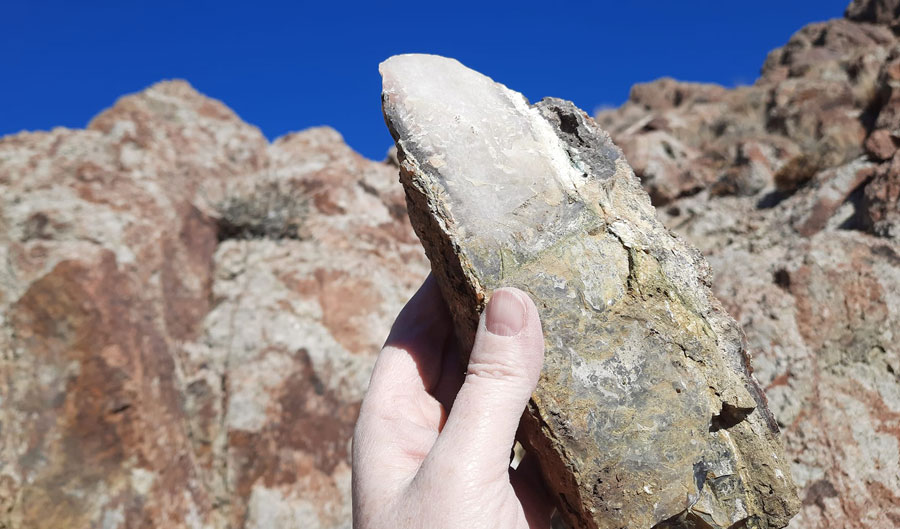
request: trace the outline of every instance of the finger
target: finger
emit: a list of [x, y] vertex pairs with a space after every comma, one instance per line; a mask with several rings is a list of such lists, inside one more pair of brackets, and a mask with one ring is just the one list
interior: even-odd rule
[[462, 363], [461, 345], [453, 332], [449, 332], [448, 341], [445, 347], [440, 378], [434, 390], [433, 395], [442, 405], [448, 414], [452, 408], [453, 403], [465, 378], [465, 369]]
[[381, 497], [398, 488], [414, 474], [436, 439], [443, 412], [439, 403], [428, 394], [428, 389], [435, 384], [440, 375], [443, 347], [450, 329], [448, 313], [433, 278], [429, 276], [418, 291], [400, 313], [377, 360], [371, 376], [369, 388], [361, 406], [353, 441], [353, 464], [354, 488], [368, 497]]
[[510, 481], [521, 504], [530, 529], [548, 529], [554, 509], [549, 493], [545, 485], [537, 460], [533, 455], [527, 453], [516, 470], [510, 469]]
[[433, 388], [440, 376], [444, 345], [450, 332], [450, 316], [433, 276], [429, 275], [420, 288], [401, 311], [393, 325], [385, 344], [376, 361], [360, 414], [363, 419], [367, 413], [380, 411], [403, 412], [407, 410], [396, 410], [399, 399], [405, 405], [412, 405], [406, 401], [416, 401]]
[[385, 381], [422, 382], [423, 387], [428, 390], [432, 389], [440, 375], [442, 351], [444, 344], [451, 329], [451, 317], [433, 275], [429, 274], [419, 289], [401, 311], [394, 323], [377, 362], [369, 385]]
[[523, 291], [509, 288], [496, 290], [481, 317], [464, 382], [457, 395], [444, 427], [422, 468], [433, 467], [435, 472], [449, 472], [448, 466], [464, 464], [467, 475], [480, 479], [506, 479], [509, 456], [520, 419], [526, 404], [536, 386], [543, 361], [543, 340], [539, 317], [535, 305]]

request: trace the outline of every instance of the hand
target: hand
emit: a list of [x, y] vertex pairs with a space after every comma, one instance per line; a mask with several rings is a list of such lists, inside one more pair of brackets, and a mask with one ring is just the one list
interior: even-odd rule
[[543, 337], [537, 309], [526, 293], [513, 288], [495, 290], [481, 318], [466, 373], [462, 372], [449, 314], [433, 278], [429, 277], [399, 315], [375, 365], [367, 395], [363, 401], [353, 440], [353, 529], [548, 529], [552, 511], [535, 462], [526, 456], [516, 470], [510, 469], [510, 456], [521, 415], [537, 383], [543, 361]]

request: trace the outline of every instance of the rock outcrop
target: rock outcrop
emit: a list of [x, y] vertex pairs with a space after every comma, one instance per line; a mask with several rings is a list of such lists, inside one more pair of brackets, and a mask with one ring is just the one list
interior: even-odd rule
[[230, 528], [301, 527], [315, 529], [349, 527], [349, 440], [375, 354], [395, 314], [427, 273], [425, 258], [408, 222], [395, 168], [364, 159], [349, 149], [335, 131], [324, 128], [288, 135], [271, 144], [221, 103], [201, 96], [184, 82], [167, 82], [123, 99], [94, 119], [87, 129], [24, 133], [0, 139], [0, 372], [0, 527], [13, 529], [105, 527]]
[[900, 3], [896, 0], [854, 0], [848, 7], [845, 13], [845, 17], [856, 22], [867, 22], [879, 24], [887, 26], [895, 31], [900, 27]]
[[[652, 167], [641, 174], [665, 224], [702, 250], [714, 271], [713, 291], [744, 328], [757, 376], [781, 427], [794, 478], [801, 487], [802, 508], [790, 528], [883, 528], [900, 526], [900, 307], [900, 205], [900, 158], [897, 154], [900, 136], [900, 41], [895, 37], [898, 3], [884, 0], [855, 1], [847, 10], [847, 18], [808, 25], [769, 56], [755, 85], [733, 89], [663, 80], [634, 87], [630, 100], [620, 109], [601, 112], [596, 119], [622, 147], [634, 168]], [[669, 156], [666, 144], [685, 146]]]
[[587, 115], [565, 100], [546, 99], [530, 107], [524, 97], [450, 59], [428, 55], [402, 55], [382, 63], [384, 115], [398, 146], [401, 181], [406, 189], [409, 212], [453, 317], [465, 351], [473, 341], [479, 314], [492, 289], [512, 285], [527, 291], [539, 306], [546, 344], [544, 368], [523, 423], [527, 447], [538, 459], [565, 521], [571, 528], [781, 528], [800, 507], [774, 423], [751, 372], [738, 326], [710, 294], [706, 262], [658, 222], [648, 198], [618, 149]]
[[[175, 81], [124, 98], [83, 129], [25, 133], [0, 138], [0, 528], [102, 527], [245, 528], [350, 528], [348, 447], [354, 415], [376, 352], [394, 316], [429, 266], [406, 219], [406, 205], [395, 166], [367, 161], [351, 151], [331, 129], [312, 129], [270, 143], [224, 106]], [[665, 224], [702, 251], [713, 270], [713, 292], [744, 329], [755, 368], [781, 432], [803, 506], [789, 527], [796, 529], [877, 529], [900, 526], [900, 249], [898, 245], [900, 182], [900, 60], [896, 0], [868, 0], [851, 3], [846, 18], [809, 25], [771, 55], [757, 84], [733, 89], [665, 80], [636, 86], [628, 104], [597, 116], [637, 171]]]

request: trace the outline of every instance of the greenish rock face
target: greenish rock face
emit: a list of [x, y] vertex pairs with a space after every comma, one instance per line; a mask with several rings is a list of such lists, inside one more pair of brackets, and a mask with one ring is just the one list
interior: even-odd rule
[[425, 55], [402, 55], [382, 63], [384, 115], [397, 143], [411, 220], [425, 248], [464, 345], [470, 348], [485, 298], [499, 286], [515, 286], [528, 292], [540, 308], [546, 343], [546, 358], [541, 380], [523, 420], [529, 450], [538, 457], [567, 524], [573, 528], [732, 527], [785, 527], [799, 506], [775, 426], [750, 371], [740, 329], [710, 294], [708, 268], [700, 255], [661, 226], [648, 199], [617, 147], [593, 121], [569, 102], [550, 98], [530, 106], [524, 97], [451, 59]]

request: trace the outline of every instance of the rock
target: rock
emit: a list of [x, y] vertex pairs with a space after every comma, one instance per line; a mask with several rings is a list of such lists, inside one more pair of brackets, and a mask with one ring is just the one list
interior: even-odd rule
[[407, 220], [403, 194], [396, 182], [396, 168], [363, 159], [344, 144], [339, 134], [324, 127], [286, 136], [271, 144], [224, 105], [201, 95], [184, 82], [166, 82], [123, 98], [84, 129], [26, 133], [0, 138], [0, 375], [0, 461], [0, 526], [8, 529], [106, 527], [268, 528], [293, 526], [317, 529], [350, 528], [349, 437], [375, 355], [394, 316], [427, 272], [427, 262]]
[[746, 330], [749, 348], [753, 351], [755, 372], [766, 392], [769, 403], [782, 429], [792, 474], [801, 489], [802, 508], [790, 528], [848, 528], [895, 527], [900, 517], [897, 429], [900, 425], [900, 379], [900, 349], [896, 344], [896, 331], [900, 326], [897, 285], [900, 280], [900, 260], [897, 245], [854, 231], [829, 229], [807, 237], [786, 238], [770, 233], [760, 239], [752, 238], [739, 241], [708, 257], [718, 279], [714, 284], [715, 293]]
[[775, 169], [781, 166], [779, 159], [785, 156], [782, 149], [790, 149], [794, 146], [790, 144], [779, 146], [777, 141], [770, 138], [766, 140], [754, 139], [745, 140], [738, 143], [733, 167], [728, 168], [710, 188], [710, 193], [717, 195], [728, 195], [751, 196], [765, 188], [774, 180], [778, 186], [778, 176], [782, 171], [775, 173]]
[[[894, 37], [889, 29], [879, 26], [858, 23], [840, 19], [810, 24], [795, 33], [786, 45], [771, 52], [763, 65], [762, 76], [758, 84], [778, 84], [789, 79], [806, 79], [816, 81], [838, 80], [845, 81], [855, 100], [863, 103], [872, 95], [866, 89], [873, 84], [887, 48], [894, 44]], [[832, 98], [836, 94], [820, 94], [821, 98]]]
[[794, 208], [799, 212], [793, 221], [794, 228], [803, 236], [809, 236], [823, 229], [841, 206], [845, 203], [852, 193], [856, 190], [874, 174], [874, 166], [866, 160], [859, 160], [855, 162], [825, 170], [818, 174], [802, 205]]
[[[644, 167], [665, 167], [653, 171], [654, 178], [642, 178], [656, 206], [708, 190], [716, 196], [768, 194], [775, 191], [787, 197], [822, 169], [849, 163], [865, 152], [863, 144], [873, 128], [900, 131], [900, 118], [893, 119], [894, 69], [900, 74], [900, 68], [890, 68], [898, 42], [886, 27], [840, 19], [812, 24], [798, 31], [785, 46], [770, 53], [762, 70], [762, 76], [754, 85], [727, 90], [721, 87], [663, 79], [634, 87], [628, 102], [620, 108], [601, 112], [595, 117], [620, 146], [640, 177]], [[666, 143], [678, 146], [667, 159], [659, 155], [663, 148], [647, 148], [664, 135], [674, 138]], [[751, 164], [745, 145], [763, 145], [766, 153]], [[892, 147], [881, 134], [871, 139], [871, 148], [882, 153]]]
[[891, 161], [880, 166], [871, 182], [866, 186], [862, 207], [864, 208], [865, 224], [873, 232], [878, 235], [900, 241], [900, 158], [895, 154]]
[[653, 208], [617, 147], [594, 122], [569, 102], [549, 98], [531, 107], [523, 97], [452, 60], [434, 56], [396, 56], [382, 64], [384, 115], [398, 146], [401, 173], [411, 217], [453, 315], [465, 350], [471, 345], [478, 316], [491, 290], [507, 284], [530, 292], [540, 309], [546, 337], [546, 358], [542, 377], [522, 423], [530, 450], [536, 454], [568, 525], [581, 528], [649, 527], [785, 527], [799, 506], [775, 425], [751, 372], [740, 329], [710, 294], [706, 264], [697, 252], [669, 233], [655, 217]]
[[261, 170], [266, 143], [262, 135], [219, 103], [200, 96], [184, 82], [158, 84], [140, 96], [125, 98], [95, 119], [86, 130], [25, 133], [0, 139], [3, 271], [0, 275], [0, 312], [4, 315], [0, 336], [2, 383], [2, 452], [0, 525], [15, 528], [163, 525], [192, 523], [211, 526], [217, 523], [215, 495], [204, 484], [203, 470], [195, 461], [191, 432], [182, 406], [186, 394], [178, 351], [180, 342], [193, 338], [211, 305], [210, 268], [217, 241], [215, 221], [191, 200], [203, 181]]
[[823, 166], [823, 159], [816, 153], [809, 154], [805, 153], [792, 158], [779, 168], [779, 170], [773, 175], [773, 179], [776, 190], [779, 192], [788, 194], [796, 191], [813, 179]]
[[897, 149], [896, 141], [890, 131], [885, 129], [879, 129], [872, 132], [867, 139], [865, 143], [865, 147], [870, 156], [877, 160], [887, 160], [891, 158]]
[[[896, 527], [900, 522], [900, 436], [897, 429], [900, 402], [896, 330], [900, 328], [897, 294], [900, 249], [897, 234], [900, 188], [895, 143], [900, 124], [898, 41], [893, 34], [896, 2], [882, 0], [851, 3], [847, 19], [810, 24], [768, 57], [760, 79], [752, 86], [720, 91], [713, 106], [647, 107], [633, 98], [620, 109], [601, 112], [596, 119], [626, 146], [646, 132], [640, 124], [650, 121], [665, 125], [682, 143], [701, 153], [686, 165], [686, 171], [707, 171], [707, 160], [718, 160], [719, 175], [732, 175], [741, 168], [735, 149], [749, 138], [779, 138], [783, 147], [776, 148], [771, 183], [747, 196], [723, 184], [722, 178], [696, 194], [677, 196], [656, 213], [665, 224], [703, 251], [712, 268], [714, 292], [744, 329], [757, 376], [782, 431], [793, 477], [801, 489], [802, 508], [789, 526], [796, 529]], [[862, 140], [857, 125], [848, 128], [852, 136], [835, 129], [824, 135], [804, 123], [841, 122], [840, 112], [856, 118], [866, 132]], [[793, 99], [784, 94], [804, 95], [805, 117], [793, 109], [777, 109]], [[642, 88], [667, 93], [677, 89], [669, 79]], [[634, 165], [646, 163], [641, 152], [625, 152]], [[826, 140], [842, 154], [822, 157]], [[779, 118], [794, 115], [795, 125], [783, 127]], [[831, 94], [818, 94], [815, 87], [831, 90]]]
[[848, 19], [860, 22], [868, 22], [877, 24], [886, 25], [894, 29], [900, 26], [900, 1], [896, 0], [853, 0], [846, 10], [845, 15]]
[[702, 171], [696, 161], [701, 153], [682, 143], [666, 131], [652, 131], [630, 139], [624, 147], [635, 160], [641, 160], [633, 169], [636, 175], [641, 180], [655, 205], [663, 205], [679, 197], [696, 193], [707, 187], [713, 177], [712, 171]]
[[[312, 129], [270, 142], [221, 103], [200, 95], [184, 82], [169, 82], [123, 98], [84, 129], [23, 133], [0, 138], [0, 460], [0, 528], [17, 529], [50, 527], [349, 528], [349, 431], [372, 361], [394, 315], [427, 271], [428, 264], [405, 217], [407, 207], [393, 167], [358, 157], [331, 128]], [[657, 214], [664, 223], [701, 250], [712, 268], [714, 293], [744, 328], [758, 378], [780, 427], [803, 505], [789, 527], [865, 529], [900, 526], [900, 397], [898, 196], [900, 187], [893, 143], [900, 135], [900, 69], [894, 0], [868, 0], [851, 3], [847, 18], [808, 25], [770, 55], [756, 84], [734, 88], [667, 80], [636, 85], [627, 104], [597, 115], [636, 166], [666, 162], [654, 183], [668, 198]], [[685, 155], [672, 164], [657, 138], [676, 140]], [[815, 216], [814, 229], [802, 234], [797, 228]], [[854, 185], [862, 164], [872, 173]], [[798, 104], [812, 117], [782, 106]], [[824, 158], [820, 143], [838, 154]]]

